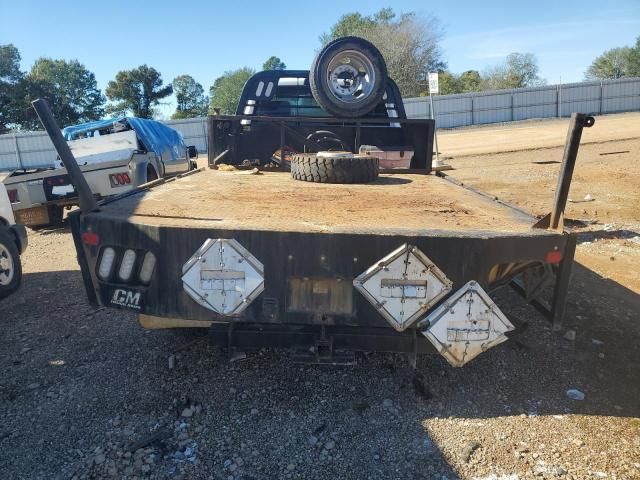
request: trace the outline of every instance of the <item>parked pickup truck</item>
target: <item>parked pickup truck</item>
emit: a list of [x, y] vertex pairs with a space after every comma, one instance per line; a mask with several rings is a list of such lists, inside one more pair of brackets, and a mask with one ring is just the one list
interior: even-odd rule
[[4, 298], [18, 289], [21, 283], [22, 275], [20, 256], [26, 249], [28, 242], [26, 228], [22, 225], [15, 223], [14, 216], [6, 189], [3, 183], [0, 180], [0, 299]]
[[[492, 299], [492, 291], [509, 284], [548, 316], [556, 330], [561, 326], [576, 242], [575, 236], [563, 229], [562, 218], [583, 126], [594, 124], [591, 117], [574, 113], [552, 213], [541, 220], [431, 170], [434, 120], [405, 119], [388, 81], [384, 61], [373, 45], [353, 36], [331, 42], [319, 53], [309, 73], [263, 73], [246, 83], [237, 115], [208, 117], [209, 169], [197, 170], [166, 181], [153, 182], [97, 205], [60, 134], [44, 100], [33, 104], [81, 195], [80, 209], [69, 216], [87, 295], [92, 305], [135, 312], [144, 328], [208, 328], [212, 341], [227, 348], [295, 347], [301, 358], [315, 362], [347, 361], [354, 350], [405, 352], [415, 367], [417, 354], [439, 352], [453, 366], [463, 366], [490, 348], [506, 341], [517, 326]], [[408, 154], [410, 167], [381, 168], [380, 159], [368, 153], [389, 151]], [[315, 113], [305, 117], [300, 105]]]
[[[185, 172], [192, 168], [191, 158], [194, 154], [186, 147], [180, 134], [176, 131], [157, 121], [130, 117], [119, 117], [111, 119], [86, 123], [64, 128], [63, 133], [95, 197], [101, 199], [127, 191], [152, 180]], [[58, 160], [55, 168], [38, 171], [16, 171], [4, 180], [16, 217], [20, 223], [29, 226], [56, 224], [62, 222], [63, 208], [78, 204], [77, 194], [62, 163]]]

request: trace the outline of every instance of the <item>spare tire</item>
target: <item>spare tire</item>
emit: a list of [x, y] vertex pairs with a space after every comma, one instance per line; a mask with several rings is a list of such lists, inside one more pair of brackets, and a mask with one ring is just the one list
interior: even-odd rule
[[362, 156], [349, 153], [321, 152], [317, 154], [300, 154], [293, 157], [291, 164], [291, 174], [293, 179], [303, 181], [319, 183], [330, 183], [347, 184], [372, 182], [378, 178], [379, 170], [379, 163], [377, 158], [369, 156]]
[[351, 118], [362, 117], [375, 108], [382, 99], [385, 92], [387, 80], [387, 69], [383, 56], [375, 46], [368, 41], [358, 37], [344, 37], [331, 42], [318, 53], [311, 67], [309, 80], [311, 92], [316, 101], [326, 112], [335, 117], [347, 117]]

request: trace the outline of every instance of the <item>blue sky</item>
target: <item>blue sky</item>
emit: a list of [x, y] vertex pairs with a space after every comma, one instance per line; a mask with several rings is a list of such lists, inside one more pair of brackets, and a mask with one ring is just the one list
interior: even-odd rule
[[[541, 75], [550, 83], [580, 81], [592, 60], [606, 49], [632, 44], [640, 33], [640, 0], [603, 1], [539, 0], [534, 2], [464, 1], [447, 1], [431, 2], [407, 0], [393, 2], [374, 0], [360, 3], [326, 0], [321, 2], [287, 1], [131, 1], [110, 0], [97, 2], [0, 0], [0, 44], [15, 43], [22, 56], [22, 67], [26, 71], [39, 56], [79, 60], [95, 73], [101, 89], [121, 70], [133, 68], [144, 63], [159, 69], [166, 83], [182, 73], [189, 73], [208, 90], [215, 78], [225, 71], [247, 65], [258, 69], [270, 55], [277, 55], [291, 68], [308, 69], [319, 43], [318, 36], [345, 13], [358, 10], [368, 15], [387, 5], [399, 12], [413, 11], [438, 17], [444, 30], [443, 51], [450, 70], [456, 72], [472, 69], [482, 70], [503, 60], [509, 52], [532, 52], [538, 57]], [[163, 113], [170, 114], [176, 106], [172, 104], [162, 107]]]

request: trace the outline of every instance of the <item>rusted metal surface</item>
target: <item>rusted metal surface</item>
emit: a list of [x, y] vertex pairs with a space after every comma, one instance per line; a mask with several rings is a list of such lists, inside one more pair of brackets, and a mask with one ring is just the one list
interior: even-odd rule
[[549, 228], [554, 229], [561, 228], [561, 219], [565, 209], [581, 139], [583, 128], [592, 126], [595, 122], [594, 118], [585, 114], [579, 113], [573, 113], [570, 122], [561, 166], [552, 210], [549, 222]]
[[573, 234], [568, 236], [567, 243], [563, 252], [563, 259], [558, 268], [556, 281], [554, 288], [551, 309], [551, 318], [554, 331], [560, 331], [562, 328], [566, 306], [566, 301], [572, 270], [577, 240], [577, 236]]
[[291, 312], [327, 314], [354, 315], [353, 294], [352, 282], [339, 277], [332, 278], [289, 277], [289, 288], [286, 309]]

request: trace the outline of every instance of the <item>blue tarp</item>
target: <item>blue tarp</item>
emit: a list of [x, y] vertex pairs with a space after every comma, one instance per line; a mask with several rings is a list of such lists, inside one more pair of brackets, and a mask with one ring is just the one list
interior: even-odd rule
[[167, 151], [171, 153], [172, 160], [176, 160], [184, 154], [185, 145], [181, 134], [175, 130], [157, 121], [132, 117], [120, 117], [90, 122], [72, 126], [64, 127], [63, 134], [66, 140], [70, 140], [77, 139], [80, 134], [100, 129], [110, 128], [116, 123], [128, 124], [135, 132], [148, 151], [152, 151], [159, 155], [163, 155]]

